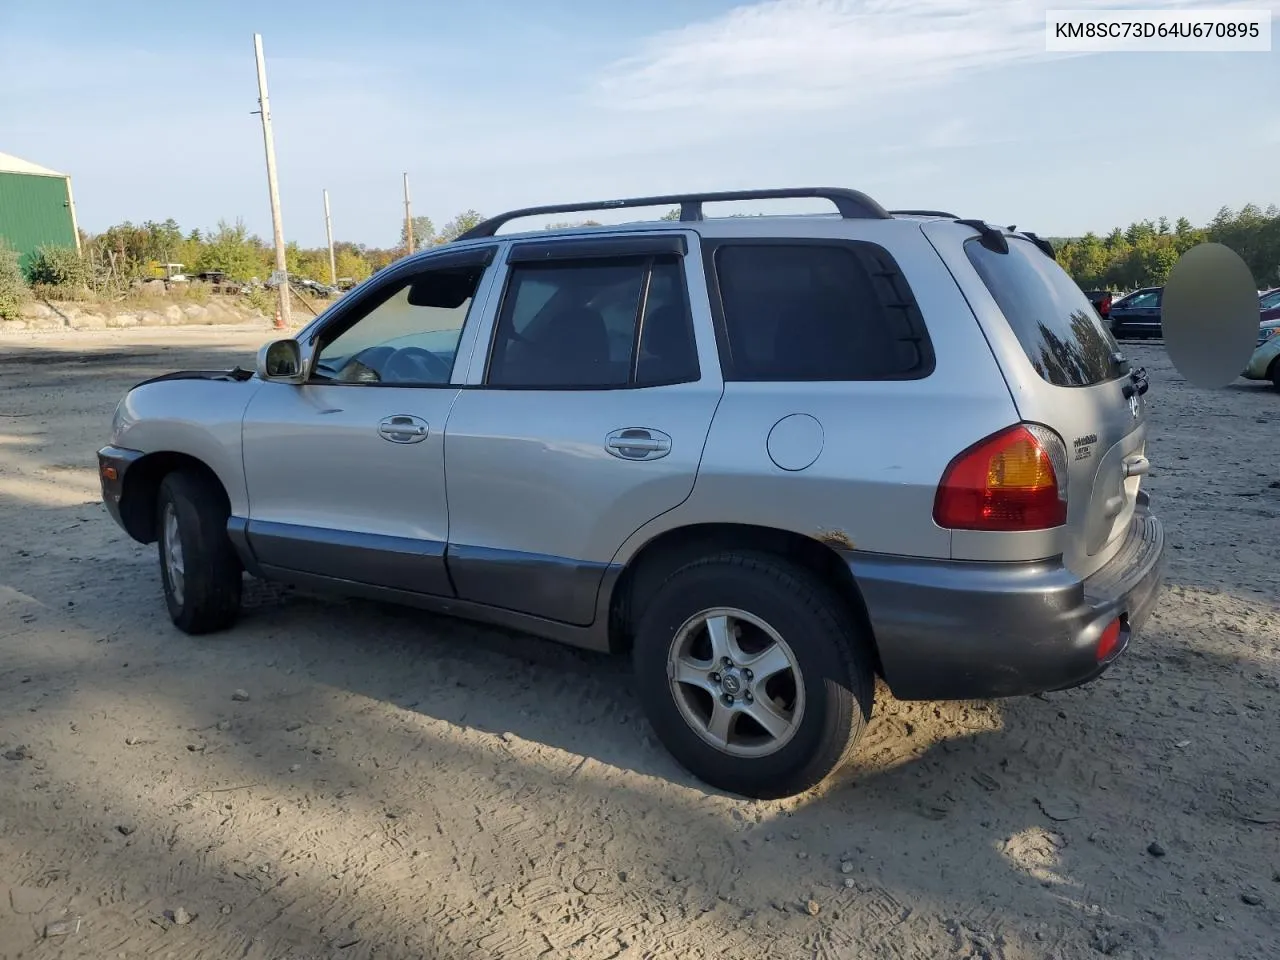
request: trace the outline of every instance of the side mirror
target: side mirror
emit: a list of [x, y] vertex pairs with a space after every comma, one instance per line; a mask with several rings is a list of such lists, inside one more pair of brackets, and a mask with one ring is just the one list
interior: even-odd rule
[[256, 363], [256, 372], [263, 380], [299, 384], [305, 382], [305, 375], [303, 369], [301, 345], [294, 339], [283, 339], [269, 343], [260, 349]]

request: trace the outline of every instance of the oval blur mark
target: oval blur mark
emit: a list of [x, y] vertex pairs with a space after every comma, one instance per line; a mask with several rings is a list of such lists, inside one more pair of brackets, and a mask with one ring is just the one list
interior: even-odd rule
[[1260, 314], [1255, 281], [1247, 265], [1238, 254], [1222, 244], [1204, 243], [1187, 250], [1173, 267], [1163, 291], [1161, 317], [1166, 349], [1173, 364], [1188, 381], [1201, 388], [1220, 388], [1234, 381], [1247, 365], [1256, 343]]

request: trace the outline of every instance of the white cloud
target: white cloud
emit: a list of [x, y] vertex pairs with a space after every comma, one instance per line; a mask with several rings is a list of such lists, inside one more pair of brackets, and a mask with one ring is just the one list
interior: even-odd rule
[[710, 19], [646, 38], [635, 54], [613, 64], [596, 83], [592, 97], [601, 105], [627, 111], [697, 111], [711, 115], [753, 115], [822, 110], [875, 101], [913, 87], [942, 84], [964, 73], [1055, 57], [1045, 51], [1045, 12], [1049, 9], [1159, 9], [1268, 8], [1274, 2], [1215, 2], [1203, 0], [1066, 0], [1054, 3], [1021, 0], [764, 0]]

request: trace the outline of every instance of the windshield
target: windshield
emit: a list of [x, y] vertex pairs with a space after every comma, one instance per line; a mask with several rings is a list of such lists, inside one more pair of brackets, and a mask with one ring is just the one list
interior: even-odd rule
[[1263, 310], [1268, 310], [1280, 307], [1280, 288], [1269, 292], [1260, 298], [1260, 308]]
[[1027, 240], [1009, 236], [1007, 253], [994, 252], [981, 244], [977, 237], [966, 243], [966, 254], [1001, 310], [1035, 369], [1046, 382], [1063, 387], [1090, 386], [1117, 378], [1125, 373], [1113, 359], [1117, 345], [1085, 294], [1060, 265]]

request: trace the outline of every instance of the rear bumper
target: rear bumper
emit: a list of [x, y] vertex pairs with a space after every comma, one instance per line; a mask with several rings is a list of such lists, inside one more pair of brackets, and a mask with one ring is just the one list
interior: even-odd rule
[[143, 456], [143, 452], [110, 446], [107, 446], [98, 451], [99, 473], [103, 501], [114, 521], [128, 532], [121, 513], [121, 500], [126, 472], [132, 464]]
[[[1081, 579], [1055, 560], [1026, 563], [991, 563], [917, 560], [849, 554], [848, 563], [860, 586], [875, 637], [886, 683], [898, 699], [975, 699], [1023, 695], [1077, 686], [1098, 677], [1120, 656], [1144, 623], [1156, 601], [1164, 574], [1164, 535], [1162, 523], [1150, 513], [1146, 495], [1142, 495], [1124, 546], [1110, 562], [1088, 578]], [[1120, 641], [1104, 660], [1095, 655], [1103, 630], [1117, 618], [1121, 621]]]

